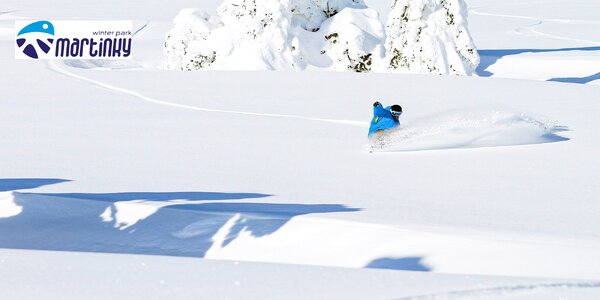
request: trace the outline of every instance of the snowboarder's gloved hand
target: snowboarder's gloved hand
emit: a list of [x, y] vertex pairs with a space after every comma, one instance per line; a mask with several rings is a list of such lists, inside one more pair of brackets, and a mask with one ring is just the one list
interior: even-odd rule
[[380, 105], [381, 105], [381, 103], [377, 101], [373, 103], [373, 106], [376, 107]]

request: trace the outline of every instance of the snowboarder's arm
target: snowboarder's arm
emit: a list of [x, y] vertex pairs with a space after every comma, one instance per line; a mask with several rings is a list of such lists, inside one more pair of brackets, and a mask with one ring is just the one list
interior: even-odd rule
[[379, 102], [375, 102], [374, 104], [373, 113], [374, 111], [374, 116], [378, 116], [382, 117], [385, 116], [385, 112], [386, 112], [385, 108], [383, 108], [383, 107]]

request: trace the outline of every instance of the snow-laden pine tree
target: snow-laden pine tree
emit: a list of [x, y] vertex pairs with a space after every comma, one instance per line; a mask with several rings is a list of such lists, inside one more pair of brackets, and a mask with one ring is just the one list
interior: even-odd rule
[[167, 69], [195, 70], [208, 68], [219, 69], [263, 70], [282, 69], [294, 69], [294, 63], [289, 46], [289, 28], [291, 21], [291, 12], [287, 0], [226, 0], [217, 8], [217, 17], [211, 17], [202, 11], [194, 9], [184, 9], [174, 18], [174, 26], [167, 35], [164, 47], [165, 61], [162, 66]]
[[318, 33], [325, 38], [326, 42], [321, 51], [321, 55], [328, 57], [331, 61], [329, 68], [340, 71], [368, 72], [372, 71], [374, 66], [379, 64], [384, 55], [385, 51], [383, 45], [385, 35], [383, 26], [379, 20], [379, 16], [376, 10], [366, 8], [346, 8], [324, 22]]
[[209, 66], [215, 61], [216, 52], [210, 48], [211, 44], [207, 43], [207, 39], [211, 31], [210, 16], [202, 11], [195, 9], [182, 9], [173, 21], [174, 26], [167, 34], [163, 49], [164, 57], [163, 67], [166, 69], [183, 70], [194, 70], [204, 68]]
[[190, 9], [182, 10], [174, 21], [174, 26], [167, 36], [165, 44], [165, 68], [191, 70], [208, 68], [212, 69], [261, 70], [304, 69], [310, 66], [340, 70], [350, 70], [360, 72], [369, 72], [374, 62], [382, 57], [384, 30], [376, 12], [368, 8], [362, 0], [224, 0], [217, 10], [217, 16], [211, 17], [197, 10]]
[[393, 0], [392, 9], [387, 23], [386, 58], [385, 66], [389, 71], [465, 75], [473, 75], [479, 62], [479, 57], [472, 39], [467, 28], [467, 12], [466, 5], [463, 0]]
[[336, 70], [361, 72], [380, 71], [473, 75], [480, 59], [467, 29], [466, 6], [463, 0], [394, 0], [386, 31], [379, 20], [377, 12], [367, 7], [363, 0], [224, 0], [213, 17], [195, 10], [183, 10], [174, 20], [175, 25], [167, 37], [165, 44], [165, 67], [171, 69], [270, 70], [302, 69], [316, 67]]
[[295, 41], [300, 50], [296, 60], [299, 65], [309, 65], [341, 71], [370, 72], [375, 62], [382, 58], [383, 50], [384, 29], [378, 18], [378, 13], [367, 7], [363, 0], [291, 0]]
[[346, 8], [365, 8], [366, 6], [362, 0], [290, 0], [292, 12], [298, 21], [305, 30], [316, 31], [320, 29], [322, 23], [327, 19], [332, 17], [341, 11]]
[[218, 45], [215, 67], [219, 69], [271, 70], [296, 69], [290, 43], [290, 28], [292, 16], [289, 0], [225, 0], [216, 11], [221, 26], [213, 30], [208, 42]]

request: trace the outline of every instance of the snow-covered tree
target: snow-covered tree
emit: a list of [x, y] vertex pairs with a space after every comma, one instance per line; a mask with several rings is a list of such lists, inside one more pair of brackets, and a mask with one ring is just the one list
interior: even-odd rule
[[210, 45], [206, 42], [211, 30], [210, 19], [209, 15], [197, 9], [183, 9], [175, 18], [173, 22], [174, 26], [167, 34], [163, 50], [165, 59], [163, 65], [165, 69], [194, 70], [207, 67], [214, 62], [216, 54], [214, 50], [210, 49]]
[[390, 13], [386, 30], [387, 35], [386, 46], [386, 66], [390, 71], [464, 75], [473, 75], [479, 62], [479, 57], [472, 39], [467, 28], [467, 12], [466, 5], [463, 0], [393, 0], [391, 13]]
[[321, 51], [321, 55], [326, 55], [331, 61], [330, 68], [340, 71], [369, 72], [375, 67], [383, 57], [384, 53], [383, 43], [385, 35], [383, 26], [378, 18], [378, 13], [371, 9], [361, 9], [347, 8], [324, 22], [322, 28], [318, 31], [326, 40], [325, 45]]
[[236, 38], [245, 39], [256, 39], [266, 32], [276, 27], [283, 25], [288, 22], [289, 16], [287, 12], [288, 8], [286, 1], [272, 0], [226, 0], [217, 8], [217, 15], [222, 25], [230, 28], [229, 32], [235, 34]]
[[383, 26], [379, 20], [377, 12], [367, 7], [363, 0], [291, 0], [293, 19], [292, 23], [295, 47], [300, 49], [297, 55], [297, 64], [303, 66], [314, 66], [341, 71], [369, 72], [372, 68], [375, 61], [379, 60], [382, 56], [384, 33]]
[[189, 70], [209, 68], [216, 69], [239, 69], [260, 70], [303, 69], [311, 65], [326, 68], [364, 72], [370, 71], [374, 60], [381, 59], [384, 32], [383, 25], [379, 22], [377, 12], [367, 7], [362, 0], [226, 0], [219, 6], [215, 18], [199, 11], [189, 9], [181, 11], [174, 21], [174, 28], [169, 32], [165, 44], [165, 68]]
[[183, 9], [174, 19], [174, 26], [167, 35], [164, 47], [165, 61], [162, 66], [167, 69], [195, 70], [213, 67], [219, 69], [280, 69], [293, 68], [294, 64], [288, 46], [288, 30], [291, 19], [291, 13], [286, 1], [272, 0], [225, 0], [218, 9], [216, 18], [196, 9]]
[[363, 0], [290, 0], [292, 12], [300, 24], [305, 30], [316, 31], [320, 29], [323, 22], [337, 14], [345, 8], [367, 8]]
[[218, 45], [216, 67], [220, 69], [237, 69], [260, 70], [287, 69], [296, 69], [291, 51], [290, 38], [290, 29], [292, 15], [288, 0], [225, 0], [216, 11], [221, 26], [213, 31], [213, 35], [207, 41]]
[[182, 10], [174, 21], [174, 28], [169, 32], [165, 44], [165, 68], [191, 70], [207, 68], [225, 70], [293, 70], [314, 67], [345, 71], [365, 72], [376, 71], [421, 72], [439, 74], [455, 74], [472, 75], [480, 60], [467, 29], [465, 3], [461, 0], [394, 0], [386, 31], [381, 23], [377, 12], [367, 7], [363, 0], [224, 0], [213, 17], [194, 9]]

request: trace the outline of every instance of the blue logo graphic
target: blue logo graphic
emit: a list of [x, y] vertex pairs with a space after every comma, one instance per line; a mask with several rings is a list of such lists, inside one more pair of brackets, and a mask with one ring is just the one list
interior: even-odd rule
[[[23, 52], [27, 56], [34, 59], [39, 59], [38, 51], [40, 50], [47, 54], [51, 49], [49, 45], [52, 45], [54, 41], [54, 33], [55, 33], [53, 24], [47, 21], [37, 21], [26, 26], [18, 32], [16, 41], [18, 46]], [[35, 37], [28, 39], [27, 35], [32, 33], [42, 33], [40, 34], [31, 35]], [[43, 38], [44, 35], [48, 35], [50, 37]]]

